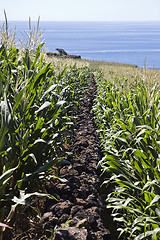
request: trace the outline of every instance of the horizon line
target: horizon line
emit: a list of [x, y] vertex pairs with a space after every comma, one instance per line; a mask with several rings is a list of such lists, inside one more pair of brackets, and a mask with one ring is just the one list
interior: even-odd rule
[[[160, 22], [160, 18], [159, 20], [41, 20], [40, 18], [40, 22]], [[19, 19], [15, 20], [17, 19], [12, 20], [8, 20], [8, 22], [15, 21], [20, 22], [24, 21], [22, 22], [27, 22], [29, 21], [29, 17], [28, 20], [17, 20]], [[35, 22], [39, 20], [37, 19], [38, 20], [33, 20], [30, 18], [32, 22]], [[5, 21], [5, 19], [0, 19], [0, 21], [6, 22]]]

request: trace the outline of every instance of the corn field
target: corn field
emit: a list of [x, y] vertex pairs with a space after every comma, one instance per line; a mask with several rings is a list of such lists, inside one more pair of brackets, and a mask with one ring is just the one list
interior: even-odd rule
[[[46, 196], [46, 194], [35, 191], [38, 185], [44, 181], [49, 179], [53, 181], [59, 177], [55, 170], [59, 164], [66, 164], [68, 152], [64, 152], [61, 145], [72, 141], [73, 130], [73, 126], [76, 119], [76, 112], [84, 93], [86, 92], [91, 73], [88, 68], [77, 69], [76, 66], [70, 67], [65, 67], [56, 75], [54, 67], [51, 63], [46, 64], [43, 60], [43, 56], [41, 53], [42, 44], [37, 47], [36, 51], [32, 54], [27, 50], [23, 53], [19, 54], [19, 50], [15, 48], [8, 48], [4, 45], [0, 45], [0, 231], [0, 239], [2, 239], [3, 231], [5, 227], [9, 227], [9, 224], [15, 213], [18, 205], [25, 205], [30, 206], [29, 198], [34, 195], [41, 197]], [[50, 195], [47, 195], [50, 199], [54, 197]]]
[[117, 230], [119, 231], [121, 239], [133, 239], [137, 240], [144, 239], [152, 239], [156, 240], [160, 239], [160, 150], [160, 100], [159, 87], [155, 84], [147, 84], [141, 79], [136, 79], [129, 84], [127, 79], [122, 80], [115, 78], [113, 82], [104, 81], [100, 73], [97, 77], [97, 82], [98, 92], [94, 104], [93, 110], [95, 114], [95, 119], [101, 139], [101, 143], [104, 150], [104, 156], [99, 163], [102, 170], [103, 186], [106, 190], [106, 208], [112, 210], [112, 216], [117, 225]]
[[[7, 17], [6, 26], [1, 29], [0, 34], [1, 38], [0, 53], [0, 240], [2, 240], [5, 228], [10, 228], [10, 224], [15, 214], [19, 214], [17, 206], [22, 205], [32, 207], [30, 201], [31, 196], [46, 197], [57, 200], [51, 195], [38, 190], [38, 186], [46, 181], [66, 181], [58, 175], [58, 167], [68, 164], [68, 157], [71, 153], [63, 150], [63, 145], [72, 142], [77, 110], [88, 88], [93, 71], [87, 67], [64, 66], [57, 70], [55, 64], [47, 63], [41, 50], [44, 44], [40, 43], [41, 35], [36, 28], [32, 33], [31, 26], [26, 46], [21, 42], [22, 50], [16, 48], [14, 31], [9, 36]], [[120, 239], [129, 240], [156, 240], [160, 239], [160, 91], [159, 83], [149, 82], [138, 76], [132, 79], [115, 77], [113, 81], [104, 80], [102, 73], [94, 69], [97, 88], [97, 92], [92, 110], [95, 116], [95, 121], [98, 131], [103, 151], [103, 157], [99, 164], [101, 171], [102, 186], [105, 191], [105, 206], [111, 214], [116, 224]]]

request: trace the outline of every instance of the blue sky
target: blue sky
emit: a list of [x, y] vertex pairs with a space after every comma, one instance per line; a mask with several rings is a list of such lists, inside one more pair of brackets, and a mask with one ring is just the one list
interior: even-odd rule
[[40, 15], [41, 21], [104, 21], [154, 21], [160, 20], [160, 0], [28, 0], [24, 1], [20, 0], [3, 0], [0, 5], [0, 20], [3, 20], [4, 18], [3, 10], [5, 9], [9, 20], [25, 20], [27, 21], [30, 16], [32, 20], [37, 20]]

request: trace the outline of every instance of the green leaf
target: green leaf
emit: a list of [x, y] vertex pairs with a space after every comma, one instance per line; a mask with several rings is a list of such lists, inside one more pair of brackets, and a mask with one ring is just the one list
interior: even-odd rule
[[30, 156], [34, 161], [36, 165], [37, 163], [37, 161], [35, 155], [32, 153], [27, 156]]
[[4, 101], [1, 101], [1, 106], [0, 104], [1, 108], [2, 122], [2, 126], [3, 128], [8, 127], [12, 118], [11, 113], [12, 115], [12, 111], [11, 106], [8, 99], [7, 98], [6, 93], [3, 95], [5, 95], [4, 97]]
[[40, 129], [41, 130], [43, 126], [44, 120], [44, 118], [39, 118], [37, 123], [36, 128], [35, 130]]
[[146, 210], [154, 205], [159, 203], [160, 197], [159, 195], [156, 195], [152, 201], [150, 202], [149, 207], [148, 205], [145, 209], [146, 212]]
[[42, 139], [39, 139], [35, 140], [35, 141], [33, 145], [38, 144], [42, 144], [40, 143], [45, 144], [46, 144], [46, 141]]
[[29, 55], [29, 51], [27, 48], [25, 55], [24, 59], [23, 57], [23, 62], [25, 66], [25, 67], [28, 71], [30, 68], [31, 60]]
[[47, 101], [36, 111], [34, 112], [37, 113], [38, 113], [49, 107], [51, 104], [52, 103]]
[[71, 162], [65, 159], [60, 160], [57, 164], [59, 166], [66, 166], [71, 164]]
[[36, 192], [30, 193], [25, 193], [25, 192], [24, 190], [20, 190], [20, 196], [18, 199], [15, 195], [12, 199], [12, 201], [16, 203], [17, 204], [23, 205], [30, 206], [30, 202], [26, 200], [32, 196], [45, 197], [52, 198], [50, 199], [54, 199], [58, 200], [56, 198], [49, 194], [40, 193]]
[[159, 207], [155, 209], [155, 211], [159, 218], [160, 218], [160, 208]]
[[151, 237], [153, 233], [153, 231], [147, 231], [144, 233], [140, 234], [136, 236], [134, 240], [144, 240], [148, 238], [146, 237]]
[[13, 173], [18, 167], [17, 165], [15, 168], [10, 169], [0, 176], [0, 187], [3, 186], [4, 183], [10, 179], [10, 177]]
[[130, 189], [130, 188], [133, 189], [140, 191], [142, 191], [142, 189], [136, 186], [130, 182], [128, 181], [129, 182], [125, 181], [122, 181], [118, 180], [114, 182], [118, 183], [121, 187], [122, 186], [126, 187]]
[[15, 104], [13, 108], [13, 112], [15, 112], [17, 108], [18, 108], [21, 103], [23, 95], [25, 89], [23, 88], [15, 97]]
[[1, 194], [4, 195], [5, 193], [5, 188], [9, 181], [13, 173], [18, 167], [19, 166], [16, 167], [11, 169], [7, 171], [3, 174], [0, 176], [0, 196]]
[[54, 85], [51, 85], [49, 89], [45, 91], [42, 97], [42, 99], [49, 93], [53, 91], [57, 86], [57, 84], [52, 84]]
[[67, 102], [63, 100], [60, 101], [56, 103], [57, 106], [61, 106], [65, 104]]
[[50, 160], [44, 164], [44, 165], [39, 167], [35, 172], [35, 174], [40, 174], [41, 172], [45, 172], [50, 168], [57, 163], [57, 160], [55, 159], [51, 159], [53, 160]]
[[36, 50], [36, 55], [34, 59], [34, 61], [31, 67], [31, 70], [33, 70], [35, 66], [40, 55], [41, 49], [44, 45], [44, 43], [43, 43], [39, 45]]
[[137, 128], [142, 129], [146, 129], [151, 131], [152, 132], [156, 132], [154, 129], [147, 125], [139, 125], [141, 126], [136, 126]]
[[36, 89], [38, 85], [41, 80], [41, 79], [45, 77], [50, 68], [51, 63], [48, 64], [36, 75], [34, 84], [33, 88], [34, 86], [34, 89]]
[[152, 239], [155, 240], [155, 239], [158, 240], [158, 238], [156, 238], [157, 234], [160, 238], [159, 233], [160, 235], [160, 228], [156, 228], [155, 230], [154, 228], [152, 235]]

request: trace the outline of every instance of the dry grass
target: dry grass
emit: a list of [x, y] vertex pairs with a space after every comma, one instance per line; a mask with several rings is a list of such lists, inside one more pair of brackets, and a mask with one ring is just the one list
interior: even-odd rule
[[152, 84], [156, 83], [160, 84], [160, 70], [158, 69], [153, 69], [139, 68], [133, 65], [114, 63], [102, 61], [93, 61], [82, 59], [71, 59], [56, 57], [49, 57], [45, 54], [45, 60], [48, 62], [53, 62], [57, 70], [61, 70], [64, 66], [65, 65], [75, 65], [79, 67], [87, 66], [93, 69], [98, 69], [102, 70], [104, 74], [104, 78], [110, 81], [113, 81], [113, 79], [117, 78], [120, 80], [128, 79], [128, 84], [136, 79], [142, 78], [146, 83], [148, 83]]
[[63, 57], [47, 56], [45, 53], [44, 58], [44, 60], [48, 63], [50, 62], [54, 64], [55, 68], [55, 70], [60, 71], [63, 69], [65, 65], [70, 66], [76, 65], [77, 67], [81, 67], [88, 66], [89, 68], [89, 62], [87, 60], [79, 59], [63, 58]]

